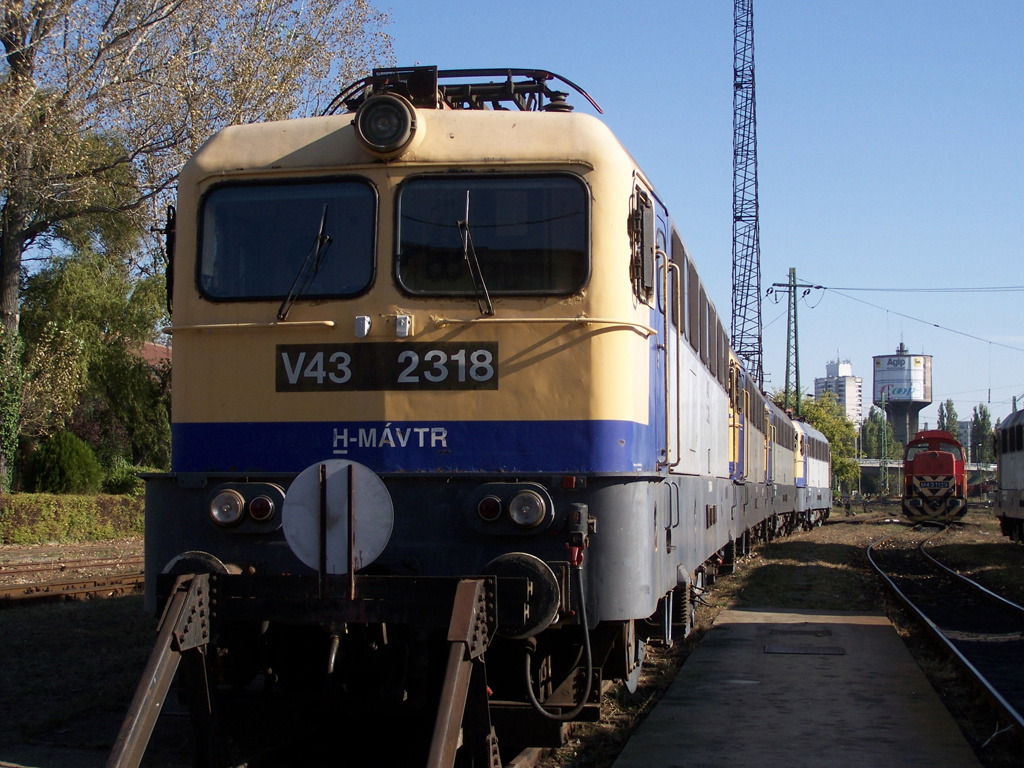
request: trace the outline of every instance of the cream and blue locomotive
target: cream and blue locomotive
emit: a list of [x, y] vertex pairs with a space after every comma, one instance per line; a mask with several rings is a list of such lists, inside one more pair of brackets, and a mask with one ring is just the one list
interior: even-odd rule
[[173, 470], [146, 479], [147, 602], [158, 611], [189, 574], [208, 574], [212, 599], [205, 685], [312, 691], [362, 707], [370, 692], [386, 691], [397, 712], [458, 702], [430, 733], [431, 764], [447, 764], [474, 749], [479, 764], [496, 764], [495, 732], [502, 746], [558, 743], [563, 720], [597, 717], [602, 675], [635, 682], [647, 640], [670, 642], [690, 629], [694, 589], [751, 543], [826, 514], [830, 505], [827, 442], [768, 403], [730, 349], [724, 324], [653, 184], [601, 121], [571, 108], [547, 71], [442, 71], [421, 67], [379, 71], [342, 93], [335, 109], [320, 117], [226, 128], [207, 142], [181, 172], [173, 234]]

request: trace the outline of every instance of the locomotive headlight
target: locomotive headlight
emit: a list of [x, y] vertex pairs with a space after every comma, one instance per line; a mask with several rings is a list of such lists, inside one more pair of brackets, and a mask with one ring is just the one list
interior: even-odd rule
[[355, 118], [355, 126], [358, 137], [368, 150], [379, 155], [392, 155], [398, 153], [410, 143], [417, 128], [414, 107], [404, 98], [395, 94], [381, 94], [367, 99], [358, 109]]
[[241, 518], [245, 504], [244, 498], [236, 491], [228, 489], [220, 492], [213, 498], [210, 504], [210, 515], [214, 522], [222, 526], [228, 526], [237, 523]]
[[546, 504], [541, 495], [531, 490], [525, 490], [516, 494], [512, 499], [509, 505], [509, 514], [512, 521], [517, 525], [524, 528], [531, 528], [536, 526], [544, 520], [546, 513]]

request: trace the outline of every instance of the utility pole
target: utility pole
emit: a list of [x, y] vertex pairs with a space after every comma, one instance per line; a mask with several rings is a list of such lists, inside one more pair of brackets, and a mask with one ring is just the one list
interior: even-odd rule
[[732, 304], [731, 335], [734, 350], [758, 386], [763, 388], [763, 373], [760, 258], [757, 183], [757, 158], [753, 18], [753, 0], [734, 0], [734, 110]]
[[880, 446], [880, 467], [881, 481], [880, 488], [884, 496], [888, 496], [889, 492], [888, 453], [889, 449], [888, 440], [888, 421], [885, 409], [885, 392], [883, 388], [881, 404], [882, 404], [883, 417], [879, 442]]
[[[808, 295], [814, 286], [806, 283], [797, 284], [795, 268], [790, 267], [789, 272], [789, 279], [787, 283], [773, 283], [767, 295], [786, 292], [787, 296], [787, 329], [786, 370], [784, 390], [784, 402], [786, 408], [794, 407], [796, 415], [801, 414], [801, 389], [799, 367], [797, 303], [799, 299]], [[802, 289], [802, 293], [798, 294], [798, 289]]]
[[787, 324], [787, 360], [785, 380], [785, 398], [786, 408], [790, 403], [790, 387], [791, 375], [795, 385], [795, 411], [798, 417], [801, 413], [801, 388], [799, 366], [797, 307], [796, 282], [795, 268], [790, 268], [789, 273]]

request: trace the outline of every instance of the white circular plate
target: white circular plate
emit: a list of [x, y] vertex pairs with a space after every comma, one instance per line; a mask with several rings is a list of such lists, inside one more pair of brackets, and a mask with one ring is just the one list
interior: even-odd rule
[[331, 459], [311, 465], [298, 475], [286, 492], [282, 511], [284, 533], [289, 547], [302, 562], [317, 571], [320, 566], [320, 466], [326, 468], [326, 573], [331, 574], [347, 574], [349, 566], [349, 499], [352, 498], [354, 541], [354, 564], [357, 571], [373, 562], [383, 551], [391, 536], [394, 519], [393, 503], [383, 482], [371, 469], [350, 460]]

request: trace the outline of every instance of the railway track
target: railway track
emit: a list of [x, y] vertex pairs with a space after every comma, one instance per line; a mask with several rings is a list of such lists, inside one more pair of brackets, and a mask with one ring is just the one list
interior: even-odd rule
[[1024, 736], [1024, 669], [1020, 662], [1024, 655], [1024, 607], [1006, 599], [946, 566], [926, 551], [926, 545], [947, 529], [926, 529], [918, 526], [874, 542], [867, 549], [868, 559], [901, 602], [926, 625], [940, 642], [944, 644], [967, 672], [987, 694], [1008, 725]]
[[[144, 583], [144, 575], [141, 569], [143, 557], [85, 559], [69, 561], [52, 561], [33, 563], [0, 564], [0, 606], [22, 605], [43, 600], [66, 598], [106, 597], [140, 591]], [[51, 578], [54, 573], [60, 574], [61, 578]]]
[[144, 560], [143, 555], [123, 558], [81, 559], [61, 561], [57, 560], [50, 560], [43, 562], [6, 563], [0, 565], [0, 577], [40, 575], [55, 572], [65, 573], [86, 570], [93, 571], [98, 569], [134, 566], [141, 566]]

